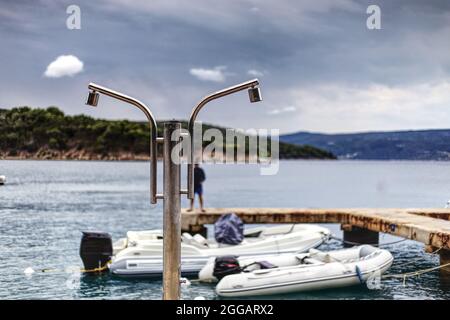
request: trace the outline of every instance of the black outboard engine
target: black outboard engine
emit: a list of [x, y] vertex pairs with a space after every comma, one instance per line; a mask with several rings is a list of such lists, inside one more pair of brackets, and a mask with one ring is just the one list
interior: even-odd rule
[[213, 272], [213, 276], [220, 280], [224, 277], [228, 275], [235, 274], [242, 272], [237, 256], [219, 256], [221, 257], [216, 257]]
[[80, 248], [80, 256], [83, 262], [85, 270], [92, 270], [105, 267], [106, 263], [110, 261], [111, 257], [113, 256], [113, 252], [112, 239], [110, 234], [102, 232], [82, 232], [83, 234], [81, 241]]

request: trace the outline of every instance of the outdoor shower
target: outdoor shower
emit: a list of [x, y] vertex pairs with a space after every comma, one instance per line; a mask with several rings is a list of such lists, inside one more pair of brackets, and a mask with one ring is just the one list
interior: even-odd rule
[[256, 87], [248, 89], [249, 97], [251, 103], [263, 101], [262, 100], [261, 92], [259, 87]]
[[133, 105], [137, 107], [142, 111], [143, 111], [147, 118], [149, 123], [151, 132], [150, 151], [150, 201], [153, 205], [157, 203], [157, 159], [156, 148], [157, 128], [157, 124], [155, 119], [149, 108], [143, 103], [138, 100], [123, 94], [102, 86], [98, 85], [94, 83], [90, 83], [88, 87], [90, 90], [86, 103], [88, 105], [96, 107], [98, 103], [99, 97], [99, 93], [101, 93], [111, 97], [128, 103]]
[[194, 196], [194, 188], [193, 173], [195, 149], [196, 145], [194, 141], [194, 127], [196, 118], [201, 109], [209, 102], [222, 97], [247, 89], [248, 89], [249, 98], [251, 103], [256, 102], [262, 101], [262, 98], [259, 86], [259, 82], [258, 79], [254, 79], [219, 91], [218, 91], [207, 96], [203, 99], [200, 102], [192, 111], [189, 121], [188, 126], [191, 144], [190, 160], [188, 163], [187, 178], [188, 190], [188, 198], [193, 200]]
[[[175, 300], [180, 298], [180, 269], [181, 247], [181, 194], [186, 194], [190, 200], [194, 198], [193, 178], [194, 148], [194, 124], [199, 111], [210, 101], [247, 89], [249, 96], [250, 102], [262, 101], [258, 80], [254, 79], [219, 91], [206, 96], [192, 111], [188, 125], [189, 137], [191, 144], [188, 165], [187, 190], [180, 190], [180, 175], [181, 169], [180, 162], [171, 159], [172, 151], [177, 145], [181, 137], [181, 123], [176, 121], [168, 121], [164, 123], [163, 137], [157, 137], [157, 123], [149, 108], [143, 103], [136, 99], [91, 82], [88, 87], [90, 90], [86, 104], [92, 106], [97, 106], [100, 93], [136, 106], [145, 114], [150, 125], [151, 134], [150, 139], [150, 182], [151, 204], [157, 203], [157, 199], [163, 199], [163, 208], [164, 214], [163, 225], [163, 299]], [[164, 178], [163, 194], [157, 194], [157, 143], [164, 143], [163, 156]]]
[[100, 94], [95, 91], [90, 91], [88, 95], [88, 97], [86, 103], [88, 105], [95, 107], [98, 105], [99, 95]]

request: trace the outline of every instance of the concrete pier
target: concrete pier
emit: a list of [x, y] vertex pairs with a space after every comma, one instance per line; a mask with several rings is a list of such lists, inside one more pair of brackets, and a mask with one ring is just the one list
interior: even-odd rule
[[342, 224], [341, 228], [343, 232], [344, 247], [351, 247], [355, 245], [355, 243], [358, 244], [362, 243], [367, 244], [377, 245], [379, 241], [379, 233], [350, 225]]
[[[441, 248], [439, 252], [441, 264], [450, 263], [450, 209], [433, 208], [421, 209], [373, 208], [329, 209], [268, 208], [267, 208], [209, 208], [204, 212], [192, 212], [182, 211], [182, 230], [189, 232], [204, 231], [204, 225], [213, 223], [223, 214], [232, 212], [236, 214], [247, 224], [303, 223], [339, 223], [344, 231], [344, 240], [359, 243], [378, 243], [378, 233], [382, 232], [424, 243], [427, 248]], [[441, 272], [450, 272], [450, 266], [445, 268]]]
[[207, 228], [203, 225], [188, 225], [186, 229], [182, 229], [182, 232], [186, 232], [192, 234], [200, 234], [206, 238], [207, 236]]
[[[445, 265], [450, 264], [450, 250], [440, 250], [443, 252], [439, 252], [440, 258], [440, 265]], [[450, 278], [450, 265], [447, 266], [440, 269], [441, 275], [446, 277], [449, 278]]]

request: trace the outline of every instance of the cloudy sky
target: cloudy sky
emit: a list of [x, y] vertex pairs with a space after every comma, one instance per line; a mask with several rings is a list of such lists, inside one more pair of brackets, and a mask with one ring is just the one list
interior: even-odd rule
[[[245, 92], [216, 101], [202, 111], [198, 118], [206, 122], [242, 128], [278, 128], [284, 133], [297, 131], [342, 132], [436, 128], [450, 128], [450, 0], [369, 0], [291, 0], [279, 1], [257, 0], [182, 0], [28, 1], [0, 0], [0, 109], [26, 105], [37, 107], [58, 106], [70, 115], [82, 113], [101, 118], [145, 120], [140, 111], [103, 96], [97, 109], [84, 106], [88, 83], [92, 81], [139, 98], [148, 104], [158, 119], [186, 119], [192, 108], [205, 94], [256, 77], [261, 80], [264, 103], [249, 104]], [[369, 30], [366, 26], [367, 8], [371, 3], [381, 7], [381, 30]], [[74, 4], [81, 8], [81, 30], [71, 30], [66, 27], [67, 7]]]

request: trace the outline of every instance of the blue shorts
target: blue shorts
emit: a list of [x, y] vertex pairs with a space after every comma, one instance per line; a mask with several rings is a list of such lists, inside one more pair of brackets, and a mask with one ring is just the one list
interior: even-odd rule
[[201, 184], [199, 185], [194, 186], [194, 194], [198, 194], [200, 197], [203, 193], [202, 185]]

